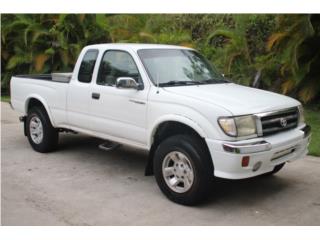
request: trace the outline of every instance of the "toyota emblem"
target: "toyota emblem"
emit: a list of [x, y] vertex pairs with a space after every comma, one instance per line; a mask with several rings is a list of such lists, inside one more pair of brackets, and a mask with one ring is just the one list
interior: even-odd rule
[[280, 124], [282, 127], [286, 127], [287, 124], [287, 120], [284, 118], [280, 118]]

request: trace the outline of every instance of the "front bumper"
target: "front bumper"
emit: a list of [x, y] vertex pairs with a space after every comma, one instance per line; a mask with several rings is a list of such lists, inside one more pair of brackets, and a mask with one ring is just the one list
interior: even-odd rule
[[[307, 148], [310, 140], [311, 135], [310, 126], [303, 126], [305, 127], [298, 128], [285, 132], [284, 132], [267, 137], [234, 142], [227, 142], [218, 140], [206, 139], [207, 144], [211, 155], [214, 166], [214, 175], [218, 177], [230, 179], [242, 179], [257, 176], [272, 171], [275, 166], [285, 162], [292, 161], [303, 158], [308, 152]], [[249, 156], [250, 158], [248, 166], [242, 167], [242, 157]]]

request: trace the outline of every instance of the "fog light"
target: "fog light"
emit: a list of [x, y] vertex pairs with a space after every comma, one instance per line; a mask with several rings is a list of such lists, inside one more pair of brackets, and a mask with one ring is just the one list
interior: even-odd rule
[[249, 156], [245, 156], [243, 157], [242, 158], [242, 167], [247, 167], [249, 164], [250, 157]]
[[253, 170], [254, 173], [256, 171], [261, 167], [262, 163], [260, 160], [259, 162], [255, 163], [252, 170]]

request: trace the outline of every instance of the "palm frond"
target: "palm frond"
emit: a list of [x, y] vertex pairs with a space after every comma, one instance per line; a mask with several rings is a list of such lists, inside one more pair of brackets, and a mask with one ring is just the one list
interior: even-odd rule
[[11, 57], [8, 62], [6, 66], [6, 68], [7, 70], [11, 70], [22, 64], [29, 64], [31, 61], [30, 57], [26, 55], [15, 55]]
[[267, 50], [269, 51], [273, 48], [276, 43], [280, 41], [285, 37], [287, 36], [287, 33], [285, 32], [277, 32], [279, 33], [275, 33], [270, 36], [267, 42]]
[[49, 56], [45, 54], [39, 54], [35, 56], [34, 61], [35, 68], [36, 72], [41, 72], [43, 69], [43, 67], [46, 61], [48, 60]]

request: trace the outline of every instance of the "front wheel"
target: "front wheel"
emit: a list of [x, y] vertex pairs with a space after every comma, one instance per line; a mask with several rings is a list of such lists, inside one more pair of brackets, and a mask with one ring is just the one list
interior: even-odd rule
[[44, 108], [40, 107], [33, 107], [28, 113], [26, 121], [26, 131], [29, 142], [34, 150], [38, 152], [44, 153], [52, 151], [56, 149], [58, 144], [58, 130], [53, 127], [47, 114]]
[[209, 154], [204, 142], [200, 139], [196, 137], [187, 135], [177, 135], [165, 139], [158, 147], [155, 153], [154, 164], [154, 171], [156, 180], [162, 192], [171, 200], [177, 203], [185, 205], [194, 205], [204, 200], [208, 196], [210, 184], [213, 178], [213, 165]]
[[270, 172], [268, 172], [262, 175], [263, 176], [271, 176], [277, 173], [284, 167], [285, 163], [281, 163], [283, 164], [280, 164], [274, 167], [274, 169]]

